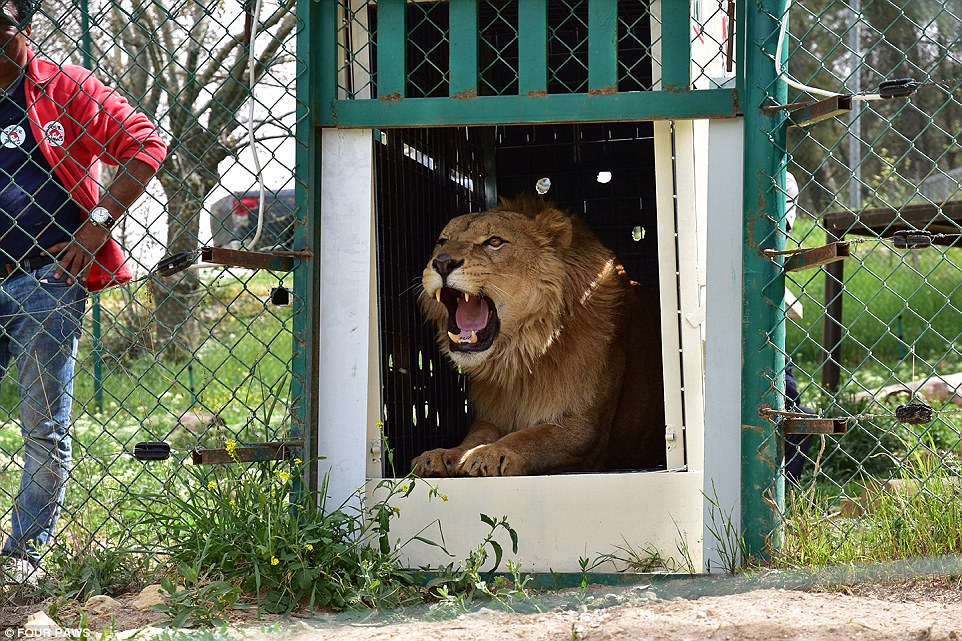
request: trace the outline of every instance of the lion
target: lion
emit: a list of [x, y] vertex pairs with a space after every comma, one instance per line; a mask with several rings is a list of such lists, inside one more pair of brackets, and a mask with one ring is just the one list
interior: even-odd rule
[[642, 293], [626, 276], [613, 253], [577, 218], [534, 196], [502, 201], [492, 210], [455, 217], [445, 226], [423, 273], [419, 304], [427, 320], [437, 327], [439, 348], [469, 379], [469, 398], [475, 419], [458, 447], [433, 449], [413, 458], [412, 469], [420, 476], [508, 476], [665, 467], [664, 404], [658, 305], [656, 297]]

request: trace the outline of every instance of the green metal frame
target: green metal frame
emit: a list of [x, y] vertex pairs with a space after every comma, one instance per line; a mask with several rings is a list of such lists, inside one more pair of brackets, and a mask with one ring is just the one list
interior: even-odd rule
[[759, 413], [765, 407], [782, 409], [784, 382], [784, 274], [781, 268], [782, 256], [767, 257], [762, 250], [784, 248], [785, 191], [787, 117], [783, 111], [762, 111], [772, 97], [780, 104], [787, 103], [787, 87], [777, 76], [773, 58], [779, 26], [775, 17], [783, 15], [787, 0], [763, 0], [757, 3], [757, 10], [748, 12], [743, 23], [749, 50], [745, 63], [746, 92], [744, 124], [744, 198], [742, 385], [742, 506], [741, 523], [747, 554], [760, 559], [778, 542], [771, 538], [779, 529], [779, 513], [784, 504], [783, 485], [777, 481], [783, 454], [783, 443], [775, 424]]
[[[337, 85], [339, 4], [336, 0], [298, 0], [298, 11], [306, 26], [299, 34], [299, 96], [297, 177], [298, 200], [308, 213], [297, 235], [299, 247], [319, 247], [319, 231], [311, 222], [320, 218], [320, 130], [324, 127], [424, 127], [677, 119], [745, 117], [743, 293], [742, 498], [741, 526], [749, 555], [763, 556], [778, 529], [777, 509], [784, 497], [765, 495], [776, 487], [783, 446], [774, 425], [759, 415], [759, 408], [780, 403], [778, 372], [784, 372], [784, 316], [781, 306], [784, 278], [779, 264], [763, 254], [763, 248], [779, 248], [778, 222], [784, 219], [784, 201], [774, 183], [784, 185], [786, 117], [781, 111], [766, 113], [760, 109], [771, 97], [786, 103], [786, 88], [776, 77], [772, 56], [778, 31], [777, 18], [784, 12], [785, 0], [763, 0], [737, 3], [736, 81], [734, 89], [691, 90], [691, 37], [689, 4], [665, 0], [661, 6], [661, 90], [642, 92], [617, 92], [617, 0], [592, 0], [589, 6], [588, 44], [589, 48], [588, 93], [547, 94], [547, 9], [544, 0], [518, 3], [518, 95], [478, 96], [478, 0], [451, 1], [450, 96], [441, 98], [406, 98], [406, 13], [404, 0], [378, 0], [378, 24], [394, 26], [378, 30], [378, 96], [370, 99], [337, 99]], [[313, 346], [317, 333], [314, 295], [309, 283], [318, 272], [317, 258], [296, 268], [295, 372], [304, 372], [305, 380], [295, 381], [296, 421], [306, 428], [315, 406], [310, 386], [317, 369]]]
[[[617, 92], [617, 0], [594, 0], [589, 4], [588, 41], [588, 93], [575, 94], [547, 94], [547, 2], [536, 0], [518, 3], [519, 95], [478, 96], [478, 0], [460, 0], [450, 3], [450, 96], [441, 98], [406, 98], [406, 13], [404, 0], [378, 0], [378, 24], [393, 26], [378, 31], [377, 56], [377, 97], [368, 99], [336, 99], [335, 90], [337, 79], [337, 54], [320, 58], [323, 63], [312, 68], [312, 81], [325, 96], [319, 104], [325, 108], [315, 114], [319, 126], [349, 127], [462, 126], [481, 125], [720, 118], [739, 116], [738, 89], [691, 90], [691, 34], [688, 4], [665, 0], [662, 5], [662, 90], [643, 92]], [[337, 0], [319, 0], [319, 19], [337, 25], [339, 8]], [[336, 42], [323, 39], [320, 44], [328, 50]]]

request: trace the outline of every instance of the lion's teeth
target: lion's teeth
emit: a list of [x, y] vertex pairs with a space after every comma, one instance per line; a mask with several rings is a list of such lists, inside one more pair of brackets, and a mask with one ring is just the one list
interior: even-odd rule
[[435, 295], [436, 300], [440, 303], [441, 301], [441, 290], [439, 289], [437, 289]]
[[466, 303], [470, 301], [470, 294], [466, 292], [464, 292], [464, 300]]
[[478, 342], [478, 340], [477, 333], [474, 331], [471, 332], [469, 343], [474, 344]]
[[459, 335], [451, 332], [448, 332], [449, 339], [453, 342], [457, 343], [458, 341], [459, 343]]

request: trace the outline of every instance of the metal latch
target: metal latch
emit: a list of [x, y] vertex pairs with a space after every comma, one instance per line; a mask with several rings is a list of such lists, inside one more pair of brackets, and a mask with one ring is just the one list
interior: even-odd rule
[[192, 454], [192, 461], [194, 465], [226, 464], [241, 462], [255, 462], [292, 459], [302, 453], [304, 443], [302, 439], [293, 441], [256, 443], [243, 446], [232, 447], [229, 451], [225, 449], [193, 449]]
[[817, 267], [842, 260], [850, 256], [850, 243], [846, 241], [839, 241], [813, 248], [800, 248], [784, 250], [764, 249], [763, 254], [767, 257], [772, 258], [776, 256], [787, 256], [783, 268], [786, 272], [798, 271]]

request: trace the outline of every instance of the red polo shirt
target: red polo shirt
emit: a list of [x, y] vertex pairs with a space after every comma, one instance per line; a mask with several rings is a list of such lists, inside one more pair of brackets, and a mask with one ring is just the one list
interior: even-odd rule
[[[31, 51], [26, 69], [25, 90], [28, 116], [32, 131], [42, 153], [53, 169], [55, 175], [86, 216], [100, 199], [99, 162], [117, 165], [135, 158], [157, 169], [166, 157], [167, 147], [146, 115], [135, 110], [119, 92], [106, 86], [87, 69], [74, 65], [62, 66], [37, 58]], [[111, 237], [98, 253], [89, 273], [86, 286], [91, 292], [128, 281], [131, 277], [122, 249]]]

